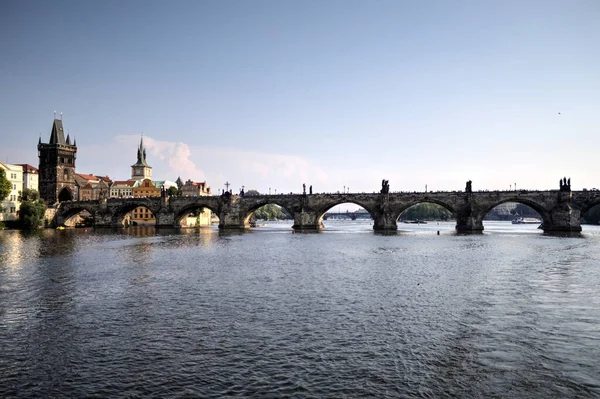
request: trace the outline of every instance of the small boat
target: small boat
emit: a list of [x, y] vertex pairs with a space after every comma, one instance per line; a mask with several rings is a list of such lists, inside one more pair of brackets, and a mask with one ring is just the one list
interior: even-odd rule
[[541, 220], [536, 218], [524, 217], [519, 217], [512, 220], [512, 224], [540, 224], [541, 222]]

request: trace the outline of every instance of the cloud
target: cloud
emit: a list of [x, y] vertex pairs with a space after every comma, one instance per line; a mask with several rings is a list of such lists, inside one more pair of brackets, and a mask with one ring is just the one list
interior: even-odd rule
[[[323, 192], [330, 184], [331, 178], [324, 168], [305, 158], [293, 155], [248, 151], [242, 149], [221, 147], [195, 146], [184, 143], [158, 140], [144, 135], [144, 144], [147, 150], [147, 160], [152, 169], [152, 177], [157, 180], [176, 180], [179, 176], [183, 180], [206, 181], [215, 193], [224, 187], [226, 182], [230, 182], [230, 189], [237, 191], [243, 186], [247, 189], [253, 188], [266, 193], [270, 188], [279, 192], [301, 192], [303, 183], [318, 186]], [[108, 175], [114, 180], [125, 180], [131, 177], [131, 165], [135, 163], [140, 139], [140, 135], [119, 135], [104, 145], [79, 146], [77, 171], [81, 173], [91, 173], [99, 175]]]
[[144, 137], [144, 143], [147, 149], [147, 154], [157, 157], [160, 161], [166, 161], [169, 168], [169, 175], [186, 176], [195, 181], [204, 181], [205, 177], [204, 173], [201, 169], [197, 168], [195, 163], [190, 159], [192, 152], [189, 145], [181, 142], [169, 142], [156, 140], [150, 137]]

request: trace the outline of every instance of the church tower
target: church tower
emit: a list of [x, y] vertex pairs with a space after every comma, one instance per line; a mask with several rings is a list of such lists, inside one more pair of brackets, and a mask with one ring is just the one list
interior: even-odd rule
[[42, 143], [41, 136], [38, 143], [39, 171], [39, 188], [40, 198], [50, 205], [59, 202], [73, 200], [75, 195], [75, 163], [77, 148], [75, 141], [71, 145], [71, 140], [69, 135], [65, 138], [61, 115], [61, 120], [54, 118], [49, 144]]
[[146, 151], [143, 144], [143, 137], [141, 137], [140, 144], [137, 153], [137, 162], [131, 166], [132, 170], [131, 179], [138, 180], [147, 179], [145, 178], [151, 179], [152, 172], [152, 168], [147, 164], [146, 159]]

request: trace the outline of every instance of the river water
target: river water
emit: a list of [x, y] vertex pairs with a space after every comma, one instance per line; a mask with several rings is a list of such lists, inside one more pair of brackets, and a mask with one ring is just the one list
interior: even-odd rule
[[214, 229], [176, 231], [141, 227], [124, 230], [46, 230], [29, 235], [18, 231], [0, 231], [0, 398], [15, 397], [300, 397], [551, 398], [600, 397], [600, 228], [586, 225], [581, 237], [548, 237], [531, 225], [517, 226], [504, 222], [487, 222], [484, 235], [456, 235], [452, 223], [401, 226], [398, 235], [374, 235], [370, 221], [326, 221], [326, 230], [318, 234], [292, 234], [289, 224], [270, 224], [242, 234], [221, 234]]

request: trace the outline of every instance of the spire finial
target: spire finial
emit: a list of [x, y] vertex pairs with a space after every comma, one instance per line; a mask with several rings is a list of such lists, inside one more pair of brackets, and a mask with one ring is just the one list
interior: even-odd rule
[[61, 122], [63, 118], [63, 114], [61, 111], [60, 113], [60, 118]]
[[53, 111], [54, 117], [55, 120], [56, 118], [56, 110]]

